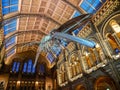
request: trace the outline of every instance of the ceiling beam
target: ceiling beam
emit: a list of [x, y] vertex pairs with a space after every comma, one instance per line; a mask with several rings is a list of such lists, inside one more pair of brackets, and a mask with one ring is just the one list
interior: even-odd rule
[[[81, 8], [80, 7], [80, 6], [75, 5], [67, 0], [61, 0], [64, 2], [68, 4], [69, 5], [82, 14], [86, 14], [87, 12]], [[81, 3], [81, 0], [80, 1]]]
[[5, 50], [5, 52], [7, 52], [13, 48], [16, 47], [24, 46], [28, 46], [39, 45], [41, 43], [38, 41], [34, 41], [30, 42], [25, 42], [17, 44], [14, 44]]
[[45, 14], [39, 13], [27, 13], [23, 12], [25, 13], [21, 12], [12, 12], [14, 13], [10, 13], [8, 14], [3, 16], [3, 21], [10, 20], [16, 18], [30, 16], [35, 16], [44, 18], [49, 20], [60, 26], [62, 24], [53, 18]]
[[18, 36], [17, 35], [25, 33], [34, 33], [43, 35], [47, 35], [47, 33], [45, 33], [39, 30], [25, 30], [27, 31], [23, 30], [19, 30], [21, 31], [16, 31], [12, 32], [4, 37], [6, 38], [4, 39], [8, 39], [14, 36], [14, 35]]

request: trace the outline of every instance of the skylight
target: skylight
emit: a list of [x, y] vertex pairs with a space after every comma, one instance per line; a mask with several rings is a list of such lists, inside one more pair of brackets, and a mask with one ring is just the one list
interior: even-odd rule
[[[83, 0], [83, 1], [80, 6], [82, 9], [89, 13], [95, 13], [101, 6], [103, 2], [102, 2], [99, 0]], [[102, 0], [104, 1], [106, 0]]]
[[2, 14], [4, 15], [8, 14], [12, 12], [18, 11], [18, 0], [2, 0]]
[[4, 25], [4, 35], [6, 35], [10, 33], [15, 31], [16, 29], [17, 23], [17, 19], [14, 19], [12, 20], [8, 23]]

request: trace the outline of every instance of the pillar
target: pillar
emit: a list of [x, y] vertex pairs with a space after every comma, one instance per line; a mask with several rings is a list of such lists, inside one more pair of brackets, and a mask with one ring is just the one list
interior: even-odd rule
[[86, 71], [88, 68], [88, 64], [84, 55], [83, 57], [82, 55], [81, 60], [83, 66], [83, 70]]

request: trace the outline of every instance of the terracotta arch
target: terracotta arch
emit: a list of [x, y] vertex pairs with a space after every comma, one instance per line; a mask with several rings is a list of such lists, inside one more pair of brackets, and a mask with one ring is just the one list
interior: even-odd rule
[[117, 90], [115, 86], [114, 80], [109, 77], [105, 76], [102, 76], [100, 77], [95, 81], [94, 86], [94, 90]]
[[76, 86], [75, 89], [76, 90], [86, 90], [85, 86], [82, 85], [80, 84]]

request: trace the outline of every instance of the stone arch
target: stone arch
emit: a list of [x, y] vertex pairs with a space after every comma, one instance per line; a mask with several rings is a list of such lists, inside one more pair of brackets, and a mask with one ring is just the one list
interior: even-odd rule
[[105, 41], [105, 42], [107, 45], [110, 52], [110, 54], [112, 54], [117, 55], [120, 51], [120, 19], [119, 21], [120, 15], [120, 11], [118, 11], [116, 12], [111, 15], [103, 22], [101, 30], [101, 34], [103, 38]]
[[105, 76], [102, 76], [98, 77], [94, 84], [94, 89], [97, 90], [116, 90], [115, 84], [113, 79], [109, 77]]
[[[100, 32], [103, 38], [105, 39], [105, 32], [106, 32], [105, 28], [109, 23], [112, 19], [117, 19], [115, 18], [119, 16], [120, 18], [120, 11], [118, 11], [112, 14], [105, 20], [101, 26]], [[119, 20], [119, 19], [118, 18], [118, 20]], [[120, 23], [120, 22], [119, 21], [119, 23]]]

